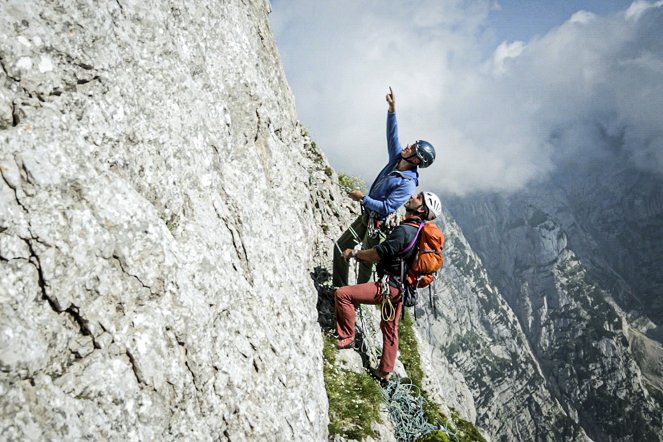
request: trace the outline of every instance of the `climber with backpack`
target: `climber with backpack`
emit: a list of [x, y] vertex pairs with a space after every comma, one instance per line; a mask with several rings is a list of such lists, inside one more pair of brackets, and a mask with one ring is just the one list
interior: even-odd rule
[[[388, 103], [387, 124], [387, 148], [389, 156], [388, 162], [375, 179], [367, 195], [359, 190], [350, 190], [347, 196], [361, 204], [361, 213], [346, 231], [337, 240], [334, 248], [333, 271], [333, 288], [348, 284], [348, 262], [342, 257], [343, 250], [361, 242], [363, 249], [369, 249], [378, 244], [385, 234], [381, 230], [389, 216], [396, 216], [397, 209], [415, 193], [419, 179], [418, 168], [427, 168], [434, 162], [436, 154], [433, 146], [426, 141], [418, 140], [404, 147], [400, 144], [395, 109], [395, 96], [390, 86], [386, 99]], [[360, 261], [357, 283], [370, 281], [372, 273], [372, 263]]]
[[439, 198], [431, 192], [421, 192], [411, 197], [405, 204], [406, 215], [400, 225], [395, 228], [383, 242], [369, 249], [356, 250], [348, 248], [343, 251], [343, 259], [348, 260], [353, 258], [360, 262], [377, 262], [378, 281], [340, 287], [335, 291], [336, 327], [338, 336], [337, 347], [341, 349], [353, 347], [355, 338], [355, 307], [360, 304], [382, 304], [382, 319], [380, 325], [383, 336], [383, 345], [381, 363], [375, 374], [382, 380], [387, 381], [393, 371], [398, 349], [398, 325], [404, 304], [403, 299], [409, 287], [421, 287], [430, 283], [433, 278], [429, 275], [439, 270], [442, 264], [442, 248], [444, 244], [444, 236], [437, 226], [431, 221], [440, 216], [442, 208]]

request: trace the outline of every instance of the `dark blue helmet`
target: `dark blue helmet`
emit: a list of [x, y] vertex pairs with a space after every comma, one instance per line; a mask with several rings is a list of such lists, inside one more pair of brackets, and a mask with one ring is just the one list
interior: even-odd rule
[[414, 144], [416, 148], [416, 154], [420, 161], [419, 168], [425, 168], [429, 166], [434, 162], [436, 155], [434, 147], [426, 141], [422, 140], [417, 140]]

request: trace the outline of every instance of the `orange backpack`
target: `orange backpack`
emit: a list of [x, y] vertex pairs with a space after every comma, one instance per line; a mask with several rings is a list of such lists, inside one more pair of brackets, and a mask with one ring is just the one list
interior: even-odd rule
[[[401, 256], [406, 256], [416, 244], [417, 249], [408, 266], [407, 282], [410, 286], [418, 288], [427, 287], [436, 277], [436, 272], [442, 268], [444, 259], [443, 254], [443, 249], [445, 241], [445, 235], [434, 222], [422, 222], [418, 227], [418, 232], [408, 246], [401, 252]], [[417, 227], [416, 224], [412, 224], [407, 223], [405, 224]]]

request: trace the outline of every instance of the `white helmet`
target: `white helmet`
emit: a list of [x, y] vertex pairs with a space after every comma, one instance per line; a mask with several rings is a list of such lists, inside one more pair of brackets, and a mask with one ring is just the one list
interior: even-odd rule
[[425, 205], [428, 209], [428, 215], [427, 220], [432, 220], [440, 216], [442, 211], [442, 206], [440, 200], [434, 193], [425, 191], [427, 192], [423, 192]]

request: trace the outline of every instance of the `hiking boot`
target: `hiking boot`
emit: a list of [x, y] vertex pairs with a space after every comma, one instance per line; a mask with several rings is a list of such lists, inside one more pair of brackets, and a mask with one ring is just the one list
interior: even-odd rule
[[349, 349], [354, 347], [354, 338], [352, 337], [353, 338], [349, 338], [338, 340], [336, 344], [338, 350], [339, 349]]
[[378, 380], [383, 383], [385, 383], [389, 381], [392, 375], [392, 373], [387, 373], [378, 368], [371, 370], [371, 374]]

